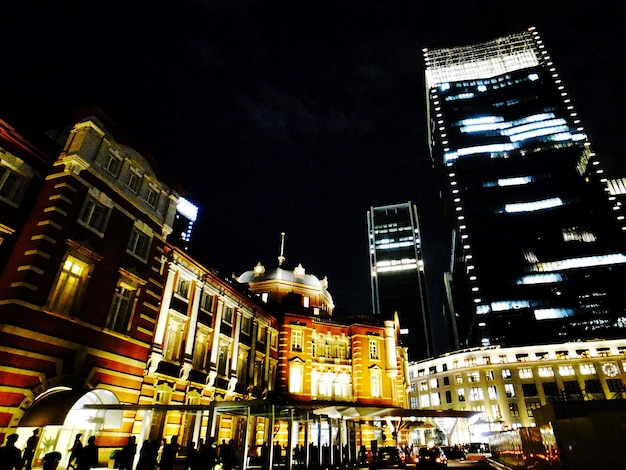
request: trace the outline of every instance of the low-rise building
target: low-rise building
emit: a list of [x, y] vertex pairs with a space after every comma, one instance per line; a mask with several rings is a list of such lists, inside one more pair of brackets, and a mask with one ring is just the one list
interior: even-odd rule
[[451, 443], [486, 442], [486, 436], [491, 432], [535, 426], [534, 411], [545, 404], [558, 401], [602, 400], [626, 397], [626, 340], [589, 341], [507, 348], [495, 347], [482, 347], [453, 352], [431, 359], [410, 364], [409, 369], [411, 388], [409, 398], [411, 407], [426, 410], [465, 410], [478, 412], [473, 419], [461, 422], [451, 431], [443, 420], [434, 424], [442, 430]]

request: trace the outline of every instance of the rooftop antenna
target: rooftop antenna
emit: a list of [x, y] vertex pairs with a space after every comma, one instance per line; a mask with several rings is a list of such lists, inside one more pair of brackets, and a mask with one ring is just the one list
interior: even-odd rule
[[285, 260], [284, 254], [285, 240], [285, 232], [281, 232], [281, 237], [280, 254], [278, 258], [278, 266], [280, 267], [283, 263]]

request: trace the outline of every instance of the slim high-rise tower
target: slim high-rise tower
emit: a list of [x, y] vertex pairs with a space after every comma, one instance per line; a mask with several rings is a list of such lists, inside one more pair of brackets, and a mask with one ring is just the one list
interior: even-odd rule
[[427, 299], [421, 239], [416, 208], [411, 202], [370, 208], [367, 215], [368, 222], [372, 304], [373, 313], [388, 316], [398, 313], [401, 327], [409, 330], [403, 337], [404, 345], [408, 346], [409, 355], [412, 360], [430, 357], [433, 352], [431, 324], [427, 307]]
[[447, 278], [449, 318], [455, 319], [462, 346], [499, 344], [510, 345], [625, 336], [626, 332], [626, 259], [621, 226], [607, 198], [606, 180], [568, 95], [538, 32], [532, 29], [478, 45], [424, 51], [431, 155], [446, 182], [444, 194], [450, 230], [451, 253], [450, 274]]

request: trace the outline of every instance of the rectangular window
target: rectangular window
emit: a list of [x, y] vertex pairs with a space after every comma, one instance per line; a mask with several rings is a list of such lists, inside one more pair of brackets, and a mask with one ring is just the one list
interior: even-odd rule
[[80, 216], [79, 221], [100, 233], [104, 233], [109, 216], [110, 209], [92, 197], [89, 197], [85, 202]]
[[164, 358], [169, 361], [176, 361], [180, 360], [181, 354], [181, 348], [183, 340], [184, 327], [185, 323], [181, 317], [171, 315], [168, 321], [167, 328], [165, 335], [164, 344], [163, 346]]
[[491, 411], [492, 419], [497, 420], [495, 419], [499, 419], [503, 416], [501, 416], [500, 406], [497, 404], [492, 404], [491, 407]]
[[505, 392], [507, 398], [514, 398], [515, 396], [515, 391], [514, 384], [510, 383], [506, 383], [504, 384]]
[[594, 364], [581, 364], [580, 366], [580, 370], [581, 374], [588, 375], [592, 375], [596, 373], [596, 370]]
[[116, 177], [118, 177], [123, 163], [122, 159], [118, 157], [113, 154], [109, 154], [109, 158], [105, 165], [104, 164], [104, 169], [111, 174]]
[[468, 382], [478, 382], [480, 379], [480, 373], [478, 372], [472, 372], [467, 374], [467, 378]]
[[542, 385], [544, 392], [545, 396], [551, 398], [556, 398], [560, 395], [558, 387], [556, 382], [543, 382]]
[[303, 364], [295, 362], [290, 364], [289, 371], [290, 372], [289, 379], [289, 393], [303, 393], [304, 375]]
[[589, 394], [602, 394], [602, 388], [601, 383], [599, 380], [595, 379], [587, 379], [589, 380], [585, 380], [585, 392]]
[[378, 340], [374, 339], [370, 339], [369, 342], [369, 356], [370, 360], [378, 360], [379, 358], [378, 345]]
[[430, 379], [430, 387], [433, 388], [438, 388], [439, 386], [439, 380], [436, 378], [432, 378], [434, 379]]
[[410, 407], [413, 409], [417, 409], [419, 406], [417, 397], [412, 396], [411, 398], [410, 396]]
[[228, 371], [229, 351], [229, 345], [226, 343], [222, 343], [219, 347], [217, 369], [218, 375], [226, 376]]
[[452, 403], [452, 397], [451, 390], [450, 392], [449, 390], [445, 392], [446, 399], [446, 403], [448, 404]]
[[128, 180], [126, 185], [129, 190], [136, 194], [140, 191], [139, 190], [141, 184], [142, 176], [132, 169], [129, 174]]
[[176, 294], [186, 299], [189, 299], [189, 294], [191, 285], [191, 281], [187, 280], [188, 279], [179, 278], [177, 283]]
[[483, 389], [479, 387], [471, 387], [470, 390], [469, 396], [471, 401], [473, 401], [484, 400], [484, 396]]
[[426, 381], [421, 381], [419, 384], [419, 390], [422, 391], [427, 391], [428, 389], [428, 385]]
[[465, 400], [465, 389], [461, 388], [459, 389], [457, 389], [457, 395], [459, 402], [464, 402]]
[[510, 369], [503, 369], [502, 371], [502, 375], [503, 379], [510, 379], [512, 376]]
[[492, 381], [495, 380], [494, 371], [492, 370], [489, 370], [485, 371], [486, 380], [488, 381]]
[[234, 308], [232, 307], [226, 306], [224, 309], [223, 321], [231, 326], [233, 322]]
[[510, 415], [512, 418], [520, 416], [518, 407], [516, 403], [509, 403], [509, 411]]
[[382, 396], [382, 390], [381, 371], [376, 369], [370, 371], [370, 377], [371, 393], [372, 397], [377, 398]]
[[536, 384], [532, 383], [523, 383], [522, 386], [523, 395], [526, 396], [538, 396], [538, 390]]
[[210, 294], [206, 292], [203, 292], [202, 295], [200, 308], [204, 311], [210, 313], [214, 312], [213, 311], [215, 296]]
[[148, 187], [148, 188], [145, 199], [146, 202], [150, 207], [155, 208], [158, 206], [159, 200], [159, 190], [151, 187]]
[[609, 391], [615, 393], [622, 393], [626, 391], [626, 388], [621, 380], [622, 379], [616, 379], [612, 378], [612, 379], [607, 378], [606, 380]]
[[132, 232], [129, 240], [128, 251], [134, 255], [145, 261], [147, 258], [150, 245], [150, 237], [146, 234], [135, 227]]
[[421, 407], [424, 408], [430, 407], [430, 396], [427, 394], [422, 394], [421, 396], [420, 394], [420, 399]]
[[533, 417], [534, 415], [534, 410], [538, 409], [542, 406], [540, 402], [530, 401], [532, 402], [526, 402], [526, 406], [527, 412], [528, 417]]
[[292, 330], [291, 333], [291, 351], [298, 352], [302, 352], [303, 350], [303, 331], [301, 330]]
[[458, 384], [463, 384], [463, 378], [461, 374], [455, 374], [455, 383]]
[[18, 202], [21, 188], [24, 177], [18, 173], [3, 165], [0, 165], [0, 197], [12, 202]]
[[488, 389], [488, 395], [490, 399], [495, 400], [498, 398], [497, 393], [496, 387], [494, 386], [489, 386]]
[[267, 328], [268, 327], [259, 325], [257, 333], [257, 341], [260, 343], [265, 344], [266, 342]]
[[518, 371], [520, 379], [532, 378], [533, 376], [533, 372], [531, 368], [522, 368]]
[[564, 387], [564, 391], [568, 394], [573, 395], [579, 395], [581, 394], [581, 390], [580, 385], [577, 380], [574, 380], [570, 381], [564, 381], [563, 383]]
[[554, 371], [552, 367], [539, 367], [538, 370], [538, 375], [541, 377], [553, 377], [554, 375]]
[[209, 331], [203, 328], [197, 330], [195, 339], [194, 343], [193, 356], [193, 368], [201, 370], [205, 369], [205, 364], [208, 350], [209, 338]]
[[564, 366], [559, 366], [558, 371], [559, 369], [559, 374], [562, 376], [574, 376], [575, 374], [575, 370], [573, 366], [571, 365], [566, 365]]
[[243, 316], [242, 319], [241, 326], [241, 330], [244, 334], [248, 335], [251, 333], [252, 325], [252, 318], [247, 316]]
[[443, 385], [445, 386], [449, 386], [450, 384], [450, 378], [448, 376], [444, 376], [446, 377], [443, 377]]
[[136, 290], [134, 287], [124, 282], [120, 282], [116, 288], [111, 307], [107, 327], [111, 330], [124, 334], [128, 332], [131, 317], [134, 305]]
[[440, 393], [438, 392], [435, 392], [431, 393], [431, 406], [437, 406], [441, 405], [441, 400]]
[[67, 257], [58, 275], [57, 280], [51, 292], [47, 305], [50, 310], [65, 314], [74, 314], [78, 310], [88, 279], [90, 265], [72, 256]]

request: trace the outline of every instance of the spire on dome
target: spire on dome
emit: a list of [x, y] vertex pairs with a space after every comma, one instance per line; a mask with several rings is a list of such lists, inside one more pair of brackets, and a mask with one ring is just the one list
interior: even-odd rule
[[279, 267], [284, 263], [285, 259], [286, 259], [284, 255], [285, 241], [285, 232], [281, 232], [281, 237], [280, 254], [278, 258], [278, 265]]

